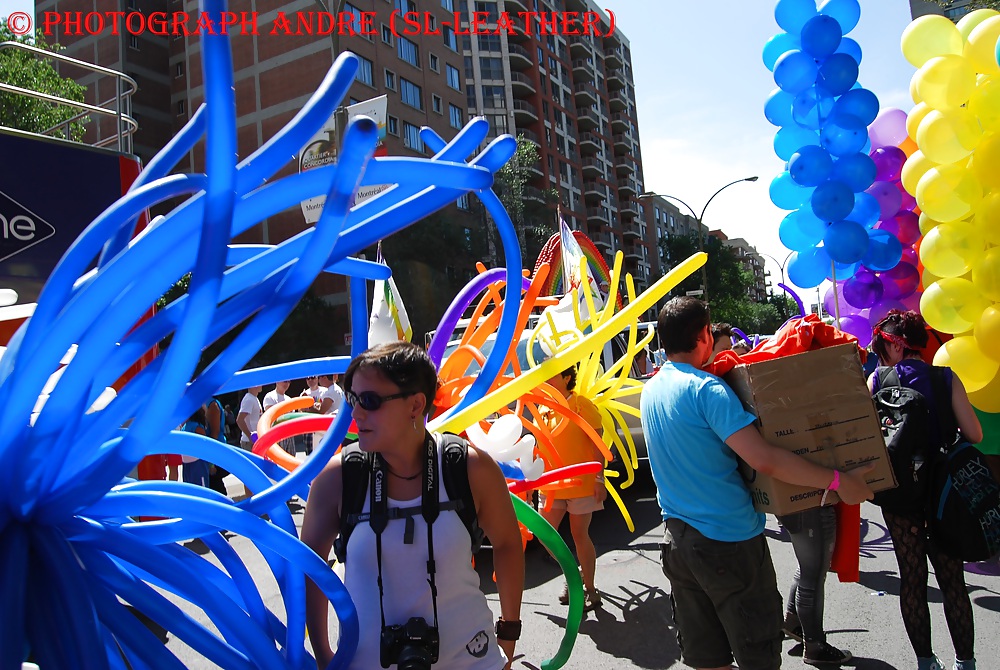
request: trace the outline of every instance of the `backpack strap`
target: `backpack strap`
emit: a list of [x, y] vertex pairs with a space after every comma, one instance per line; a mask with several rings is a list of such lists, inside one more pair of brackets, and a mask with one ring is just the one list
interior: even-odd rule
[[372, 466], [372, 456], [355, 445], [342, 449], [342, 488], [340, 526], [340, 532], [334, 543], [334, 550], [337, 562], [345, 563], [347, 545], [351, 534], [361, 519]]
[[876, 379], [878, 386], [876, 391], [889, 386], [901, 386], [897, 371], [894, 366], [880, 366], [876, 368]]
[[484, 534], [478, 523], [477, 513], [468, 475], [468, 442], [457, 435], [446, 433], [440, 436], [443, 470], [442, 476], [448, 499], [456, 503], [456, 511], [469, 533], [471, 540], [473, 554], [479, 550], [484, 540]]
[[952, 404], [946, 377], [946, 368], [938, 366], [932, 366], [930, 370], [930, 377], [932, 392], [934, 397], [935, 409], [944, 449], [949, 452], [957, 440], [959, 428]]

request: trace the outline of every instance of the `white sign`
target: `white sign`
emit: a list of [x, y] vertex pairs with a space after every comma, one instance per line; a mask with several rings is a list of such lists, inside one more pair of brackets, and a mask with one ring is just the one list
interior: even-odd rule
[[700, 296], [704, 293], [703, 289], [698, 289], [696, 290], [692, 290], [685, 293], [686, 296]]
[[53, 236], [56, 231], [52, 225], [5, 193], [0, 190], [0, 261], [4, 261]]
[[[334, 114], [303, 148], [299, 157], [299, 172], [303, 172], [335, 163], [339, 146], [338, 134], [336, 126], [336, 114]], [[378, 97], [346, 107], [348, 123], [357, 116], [366, 116], [374, 120], [378, 127], [379, 144], [374, 156], [387, 156], [384, 140], [386, 135], [387, 96], [383, 95]], [[306, 223], [312, 225], [318, 221], [325, 202], [325, 196], [318, 196], [302, 201], [301, 206]], [[354, 205], [374, 197], [391, 186], [391, 184], [361, 186], [355, 196]]]

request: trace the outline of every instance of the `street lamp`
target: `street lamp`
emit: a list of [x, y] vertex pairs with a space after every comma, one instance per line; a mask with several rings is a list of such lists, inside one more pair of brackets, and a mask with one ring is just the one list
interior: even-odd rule
[[[781, 274], [781, 281], [782, 285], [787, 286], [788, 283], [786, 279], [785, 269], [791, 255], [796, 252], [792, 251], [786, 255], [783, 262], [780, 262], [772, 255], [765, 253], [758, 252], [758, 255], [763, 256], [769, 259], [779, 267]], [[787, 319], [786, 308], [787, 302], [786, 304], [784, 296], [781, 303], [782, 307], [782, 317]]]
[[[724, 190], [729, 187], [742, 182], [756, 182], [759, 176], [753, 176], [733, 181], [727, 184], [718, 189], [708, 200], [702, 209], [700, 216], [695, 213], [693, 208], [681, 199], [674, 196], [651, 192], [645, 192], [636, 197], [639, 199], [646, 199], [657, 196], [666, 199], [674, 200], [685, 207], [695, 219], [698, 225], [698, 237], [699, 251], [704, 253], [705, 240], [702, 231], [703, 224], [702, 220], [707, 209], [712, 200]], [[708, 300], [708, 284], [706, 266], [703, 264], [701, 268], [702, 288], [703, 293], [702, 297], [707, 304]]]

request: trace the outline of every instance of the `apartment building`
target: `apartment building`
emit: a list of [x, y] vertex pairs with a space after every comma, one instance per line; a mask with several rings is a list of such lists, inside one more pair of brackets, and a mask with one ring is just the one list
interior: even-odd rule
[[970, 6], [973, 0], [953, 0], [944, 5], [939, 4], [930, 0], [910, 0], [911, 17], [915, 19], [921, 16], [932, 14], [943, 15], [955, 22], [974, 9]]
[[751, 284], [747, 286], [747, 295], [751, 300], [762, 303], [767, 301], [767, 290], [768, 286], [767, 275], [763, 258], [752, 245], [743, 238], [729, 238], [720, 230], [713, 230], [710, 234], [721, 239], [724, 245], [732, 249], [736, 255], [737, 259], [752, 276], [753, 280]]

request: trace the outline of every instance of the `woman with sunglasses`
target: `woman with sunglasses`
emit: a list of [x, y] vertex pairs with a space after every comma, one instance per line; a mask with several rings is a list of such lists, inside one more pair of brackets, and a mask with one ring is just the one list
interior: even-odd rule
[[[956, 653], [955, 670], [975, 670], [973, 612], [964, 576], [964, 563], [959, 559], [950, 557], [929, 537], [926, 520], [926, 501], [916, 501], [910, 505], [900, 503], [893, 505], [882, 503], [883, 516], [891, 538], [899, 569], [900, 584], [899, 603], [905, 628], [918, 662], [918, 670], [944, 670], [944, 666], [932, 651], [930, 618], [928, 602], [928, 558], [934, 567], [936, 579], [941, 590], [946, 618]], [[942, 422], [937, 413], [930, 367], [922, 358], [919, 352], [927, 346], [928, 332], [923, 318], [917, 312], [893, 310], [874, 327], [872, 346], [881, 366], [890, 366], [894, 369], [900, 385], [911, 388], [927, 398], [930, 409], [930, 433], [927, 444], [944, 444], [948, 442], [942, 434]], [[980, 442], [984, 434], [961, 380], [945, 367], [944, 379], [955, 420], [965, 439], [973, 443]], [[873, 394], [878, 391], [879, 372], [878, 368], [869, 378], [869, 387]], [[898, 480], [909, 473], [897, 473]]]
[[[380, 668], [380, 636], [384, 626], [402, 625], [415, 618], [438, 622], [440, 644], [437, 667], [476, 670], [509, 669], [519, 631], [524, 562], [519, 529], [503, 475], [492, 457], [470, 446], [466, 465], [479, 523], [492, 545], [501, 616], [496, 626], [472, 562], [469, 532], [454, 509], [441, 505], [439, 517], [431, 523], [437, 596], [433, 599], [429, 585], [428, 525], [419, 511], [426, 486], [427, 455], [437, 453], [435, 472], [442, 472], [439, 436], [426, 432], [425, 421], [432, 411], [438, 382], [435, 367], [423, 349], [407, 342], [392, 342], [369, 349], [351, 362], [344, 377], [346, 403], [352, 408], [361, 451], [373, 454], [379, 472], [368, 480], [383, 481], [387, 487], [388, 521], [378, 536], [366, 519], [357, 523], [347, 544], [344, 582], [358, 609], [361, 631], [358, 650], [350, 668]], [[342, 454], [336, 455], [312, 484], [303, 522], [302, 540], [326, 559], [341, 528]], [[307, 583], [307, 623], [318, 666], [324, 669], [332, 657], [328, 634], [328, 601], [312, 582]], [[369, 489], [364, 510], [369, 511], [377, 493]], [[400, 512], [415, 507], [418, 513], [401, 518]], [[444, 486], [439, 487], [439, 501], [448, 501]]]

